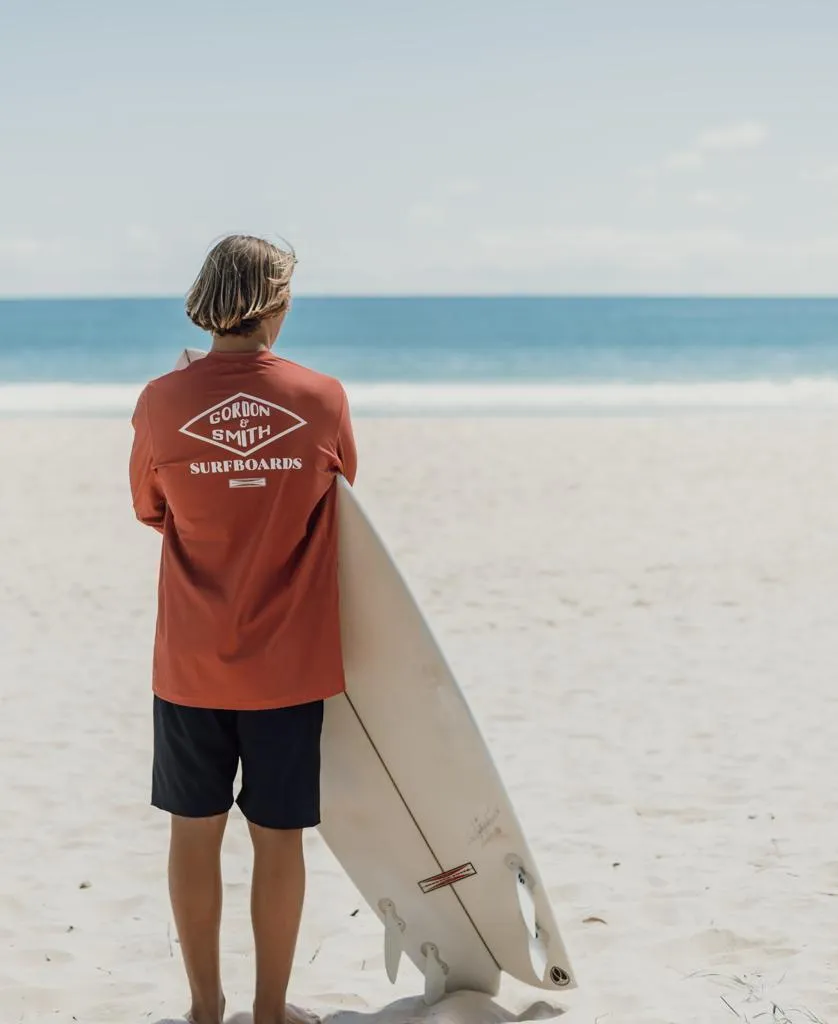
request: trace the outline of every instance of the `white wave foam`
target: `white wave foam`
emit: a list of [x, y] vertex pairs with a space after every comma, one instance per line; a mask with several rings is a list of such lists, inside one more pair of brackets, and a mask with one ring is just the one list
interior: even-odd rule
[[813, 407], [838, 407], [838, 379], [800, 379], [786, 382], [749, 381], [629, 383], [467, 384], [360, 384], [349, 388], [353, 411], [372, 413], [391, 412], [521, 414], [658, 409], [715, 409]]
[[[569, 383], [528, 384], [458, 384], [358, 383], [346, 385], [354, 415], [409, 414], [538, 414], [633, 410], [831, 408], [838, 408], [838, 378], [810, 378], [782, 382], [748, 381], [573, 384]], [[132, 411], [142, 385], [118, 384], [25, 383], [0, 385], [0, 414], [127, 415]]]
[[88, 414], [123, 414], [132, 412], [143, 385], [48, 383], [0, 384], [0, 413], [63, 414], [83, 415]]

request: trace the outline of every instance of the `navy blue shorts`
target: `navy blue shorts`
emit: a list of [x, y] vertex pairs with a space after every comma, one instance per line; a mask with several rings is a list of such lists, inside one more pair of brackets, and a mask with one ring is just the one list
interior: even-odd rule
[[154, 748], [152, 805], [182, 817], [210, 817], [228, 812], [233, 803], [233, 788], [240, 760], [242, 767], [242, 787], [236, 801], [247, 819], [254, 824], [273, 829], [304, 829], [320, 823], [320, 741], [323, 718], [323, 701], [285, 708], [249, 711], [219, 710], [181, 706], [154, 697]]

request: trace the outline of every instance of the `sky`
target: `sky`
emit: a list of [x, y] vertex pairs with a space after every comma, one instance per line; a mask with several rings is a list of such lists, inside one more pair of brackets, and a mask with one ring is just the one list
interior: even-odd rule
[[119, 4], [96, 1], [4, 0], [0, 3], [0, 295], [182, 295], [212, 242], [227, 232], [287, 237], [298, 251], [298, 294], [837, 294], [838, 285], [838, 4], [833, 0], [572, 0], [426, 0], [412, 4], [378, 0], [280, 2], [195, 0]]

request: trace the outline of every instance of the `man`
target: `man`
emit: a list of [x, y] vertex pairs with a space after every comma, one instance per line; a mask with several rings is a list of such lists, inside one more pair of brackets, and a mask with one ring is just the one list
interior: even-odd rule
[[337, 575], [337, 474], [355, 480], [356, 452], [345, 391], [339, 382], [278, 357], [271, 352], [289, 308], [294, 255], [253, 236], [229, 236], [212, 249], [187, 298], [189, 319], [213, 336], [209, 354], [152, 382], [142, 392], [134, 414], [130, 477], [136, 517], [163, 534], [154, 658], [154, 753], [152, 803], [172, 815], [168, 887], [192, 998], [188, 1019], [196, 1024], [221, 1024], [225, 1007], [218, 957], [222, 894], [220, 851], [239, 761], [243, 786], [236, 800], [248, 822], [254, 850], [251, 908], [255, 941], [256, 981], [253, 1024], [300, 1024], [311, 1017], [285, 1003], [306, 885], [301, 830], [319, 823], [320, 738], [324, 700], [344, 690]]

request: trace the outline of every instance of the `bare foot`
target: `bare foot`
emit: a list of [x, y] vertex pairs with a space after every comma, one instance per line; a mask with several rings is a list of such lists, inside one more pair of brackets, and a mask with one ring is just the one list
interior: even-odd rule
[[188, 1024], [223, 1024], [226, 1007], [226, 1000], [222, 993], [220, 1000], [220, 1013], [216, 1021], [204, 1016], [200, 1016], [193, 1010], [188, 1011], [184, 1016], [184, 1021]]
[[266, 1014], [254, 1012], [253, 1016], [247, 1015], [237, 1015], [230, 1019], [226, 1024], [322, 1024], [321, 1019], [318, 1015], [289, 1003], [285, 1007], [284, 1022], [282, 1016], [272, 1012]]
[[[176, 1018], [167, 1018], [159, 1020], [154, 1024], [203, 1024], [204, 1018], [196, 1018], [191, 1011], [186, 1013], [182, 1017]], [[223, 1010], [222, 1013], [222, 1017], [218, 1018], [219, 1024], [222, 1024], [223, 1020]]]
[[321, 1024], [321, 1018], [314, 1013], [297, 1007], [292, 1004], [286, 1004], [286, 1024]]

